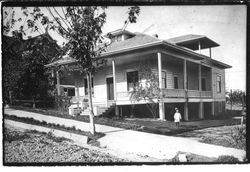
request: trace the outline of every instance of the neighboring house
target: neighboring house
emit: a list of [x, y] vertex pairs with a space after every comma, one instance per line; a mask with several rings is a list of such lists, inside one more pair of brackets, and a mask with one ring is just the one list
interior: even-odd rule
[[[132, 90], [134, 82], [138, 82], [140, 75], [138, 71], [138, 66], [143, 63], [149, 65], [153, 71], [157, 73], [159, 77], [159, 85], [163, 94], [163, 98], [159, 105], [159, 119], [173, 120], [174, 108], [178, 107], [185, 120], [200, 119], [209, 118], [225, 111], [225, 69], [232, 67], [211, 58], [211, 48], [219, 46], [220, 45], [205, 36], [197, 35], [187, 35], [165, 40], [159, 39], [157, 35], [151, 36], [140, 33], [132, 33], [128, 31], [117, 30], [110, 33], [112, 36], [111, 43], [107, 48], [107, 50], [98, 58], [107, 60], [105, 67], [95, 73], [93, 77], [93, 102], [95, 109], [95, 115], [99, 115], [114, 102], [118, 108], [118, 113], [124, 115], [129, 115], [131, 107], [130, 92]], [[85, 76], [76, 71], [75, 72], [64, 74], [58, 78], [58, 94], [65, 92], [70, 96], [74, 96], [72, 100], [78, 103], [82, 106], [82, 101], [87, 94], [87, 81]], [[150, 114], [145, 105], [145, 102], [136, 102], [136, 114], [144, 118]], [[76, 63], [69, 56], [60, 60], [47, 65], [47, 67]], [[210, 53], [210, 57], [200, 54], [200, 49], [209, 49]]]
[[[46, 33], [36, 36], [32, 37], [28, 37], [24, 40], [22, 33], [20, 33], [15, 36], [10, 36], [2, 35], [2, 61], [3, 67], [2, 65], [3, 71], [3, 97], [6, 102], [8, 98], [11, 103], [14, 98], [15, 102], [23, 100], [26, 102], [30, 100], [33, 94], [29, 89], [33, 87], [32, 82], [29, 76], [34, 76], [33, 79], [40, 71], [36, 69], [30, 69], [29, 65], [33, 65], [36, 61], [31, 60], [32, 58], [37, 59], [37, 63], [42, 65], [47, 63], [53, 59], [57, 58], [61, 52], [61, 49], [56, 40], [51, 37], [48, 32], [44, 32]], [[23, 84], [24, 89], [16, 88], [15, 81]], [[41, 85], [46, 82], [39, 77], [40, 82], [35, 84]], [[40, 95], [44, 95], [47, 90], [41, 87], [42, 92], [40, 92]], [[28, 52], [33, 54], [29, 56], [24, 56]], [[24, 60], [29, 63], [23, 64]]]

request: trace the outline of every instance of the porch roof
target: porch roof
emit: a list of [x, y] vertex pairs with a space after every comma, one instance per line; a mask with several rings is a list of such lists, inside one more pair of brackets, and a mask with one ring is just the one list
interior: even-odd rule
[[210, 48], [219, 46], [220, 45], [207, 37], [203, 35], [188, 34], [181, 36], [172, 38], [167, 40], [168, 42], [181, 46], [186, 47], [193, 50], [198, 50], [199, 48], [200, 47], [198, 45], [200, 41], [201, 49], [203, 49]]

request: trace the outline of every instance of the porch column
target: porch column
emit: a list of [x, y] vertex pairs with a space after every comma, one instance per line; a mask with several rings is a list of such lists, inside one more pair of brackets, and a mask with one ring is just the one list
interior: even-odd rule
[[116, 87], [116, 70], [115, 65], [115, 61], [113, 58], [112, 62], [112, 66], [113, 76], [113, 80], [114, 94], [114, 100], [116, 101], [117, 100]]
[[215, 104], [214, 100], [211, 104], [212, 108], [211, 106], [211, 112], [213, 117], [215, 114], [215, 109], [214, 105], [215, 107], [214, 103]]
[[[158, 70], [159, 88], [162, 89], [162, 64], [161, 53], [159, 52], [157, 53], [158, 59]], [[165, 112], [164, 103], [162, 99], [162, 97], [159, 103], [159, 116], [161, 120], [165, 120]]]
[[183, 67], [184, 75], [184, 84], [185, 96], [184, 111], [184, 120], [187, 121], [188, 119], [188, 99], [187, 84], [187, 62], [185, 58], [184, 61]]
[[[115, 61], [113, 58], [112, 63], [113, 80], [114, 94], [114, 100], [116, 103], [117, 98], [116, 89], [116, 70], [115, 65]], [[119, 116], [119, 108], [116, 104], [115, 109], [115, 115], [118, 116]]]
[[199, 40], [198, 45], [199, 52], [201, 55], [201, 44]]
[[202, 88], [201, 83], [202, 85], [201, 80], [201, 64], [199, 64], [199, 65], [198, 69], [199, 67], [198, 74], [199, 79], [198, 77], [199, 83], [199, 91], [202, 91]]
[[209, 49], [209, 55], [210, 59], [211, 57], [212, 53], [211, 55], [212, 51], [211, 53], [211, 46]]
[[199, 119], [204, 119], [204, 104], [205, 103], [201, 102], [199, 104]]
[[57, 91], [57, 95], [60, 95], [60, 80], [59, 71], [56, 71], [57, 85], [56, 83]]
[[212, 66], [210, 70], [211, 70], [211, 90], [212, 96], [211, 94], [212, 98], [211, 96], [212, 100], [211, 107], [211, 113], [213, 117], [215, 115], [214, 98], [213, 99], [214, 92], [214, 88], [215, 84], [216, 84], [214, 79], [213, 78], [213, 71]]

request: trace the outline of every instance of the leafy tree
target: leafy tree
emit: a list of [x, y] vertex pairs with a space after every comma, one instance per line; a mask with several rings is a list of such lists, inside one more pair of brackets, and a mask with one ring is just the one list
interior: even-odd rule
[[[98, 68], [97, 62], [97, 58], [105, 49], [107, 45], [102, 40], [102, 28], [106, 20], [106, 16], [105, 7], [88, 6], [86, 7], [69, 6], [67, 7], [47, 7], [42, 10], [38, 6], [32, 9], [23, 7], [23, 13], [26, 17], [27, 27], [33, 31], [39, 31], [41, 25], [45, 28], [55, 31], [67, 41], [64, 45], [63, 49], [65, 54], [75, 59], [82, 73], [86, 73], [88, 84], [90, 115], [91, 133], [94, 134], [95, 130], [93, 108], [91, 89], [91, 76], [95, 73]], [[128, 23], [135, 23], [140, 11], [140, 7], [130, 7], [128, 13], [128, 18], [125, 22], [125, 28]], [[14, 24], [17, 20], [12, 20], [5, 25], [9, 27], [3, 29], [9, 31], [12, 25], [12, 21]], [[18, 33], [25, 34], [24, 26], [20, 26]], [[46, 13], [42, 11], [46, 9]]]
[[33, 99], [33, 105], [35, 108], [35, 99], [44, 99], [48, 97], [48, 90], [52, 88], [49, 84], [48, 79], [49, 78], [45, 71], [44, 66], [46, 64], [57, 54], [57, 46], [55, 42], [53, 42], [51, 38], [44, 34], [44, 35], [39, 36], [31, 39], [25, 40], [21, 38], [4, 36], [3, 47], [4, 50], [3, 55], [3, 76], [4, 94], [4, 98], [7, 102], [12, 103], [12, 98], [27, 99]]
[[[16, 49], [16, 45], [20, 44], [19, 43], [19, 41], [17, 41], [13, 38], [4, 36], [2, 38], [2, 64], [2, 70], [3, 96], [4, 104], [12, 103], [13, 98], [14, 96], [15, 90], [18, 90], [18, 82], [20, 78], [23, 74], [24, 68], [24, 61], [21, 55], [17, 52], [20, 52]], [[10, 46], [11, 42], [12, 43], [14, 44]]]
[[140, 78], [139, 82], [136, 84], [131, 94], [130, 99], [133, 102], [145, 101], [147, 106], [151, 113], [154, 119], [155, 118], [157, 117], [157, 110], [158, 104], [161, 98], [161, 91], [159, 87], [158, 76], [157, 74], [153, 72], [149, 66], [144, 64], [139, 66], [138, 70]]
[[242, 110], [244, 110], [244, 106], [247, 104], [245, 104], [246, 100], [245, 92], [241, 90], [234, 90], [232, 91], [231, 89], [230, 93], [228, 90], [226, 93], [226, 102], [230, 104], [231, 105], [231, 109], [232, 111], [232, 106], [235, 105], [241, 104], [240, 105], [242, 106]]
[[26, 23], [28, 15], [26, 10], [24, 17], [25, 19], [20, 26], [20, 30], [16, 30], [16, 24], [22, 21], [21, 17], [18, 19], [15, 18], [15, 15], [17, 8], [12, 8], [4, 8], [3, 37], [3, 42], [2, 46], [3, 50], [4, 50], [2, 54], [3, 60], [3, 81], [4, 91], [3, 89], [5, 103], [12, 103], [12, 98], [27, 99], [33, 99], [33, 105], [35, 108], [35, 99], [46, 99], [49, 95], [48, 90], [53, 88], [48, 81], [49, 78], [44, 69], [44, 65], [51, 61], [51, 59], [55, 58], [60, 51], [60, 49], [56, 43], [49, 35], [47, 32], [38, 36], [32, 38], [28, 37], [28, 39], [23, 39], [23, 36], [27, 34], [24, 31], [24, 27]]

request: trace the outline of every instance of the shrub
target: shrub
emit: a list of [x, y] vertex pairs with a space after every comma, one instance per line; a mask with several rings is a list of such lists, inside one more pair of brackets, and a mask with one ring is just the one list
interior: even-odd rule
[[237, 148], [241, 149], [246, 150], [246, 126], [244, 125], [245, 126], [235, 127], [231, 132], [231, 136], [233, 143]]
[[217, 162], [221, 162], [234, 163], [239, 162], [238, 158], [232, 157], [234, 156], [223, 155], [221, 156], [219, 156], [217, 160], [214, 161]]
[[76, 131], [76, 127], [74, 126], [72, 126], [72, 130]]
[[47, 122], [46, 121], [42, 121], [41, 124], [43, 125], [47, 125]]

